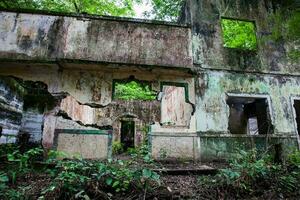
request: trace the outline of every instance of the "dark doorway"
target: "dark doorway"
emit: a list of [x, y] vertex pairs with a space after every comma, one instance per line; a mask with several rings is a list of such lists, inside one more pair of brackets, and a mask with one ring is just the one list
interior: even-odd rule
[[134, 148], [134, 140], [135, 126], [135, 122], [133, 121], [121, 121], [121, 142], [123, 145], [125, 151], [129, 148]]
[[300, 100], [294, 100], [294, 105], [293, 105], [294, 107], [296, 116], [294, 117], [296, 117], [297, 131], [299, 135], [300, 133]]
[[227, 102], [230, 108], [229, 125], [229, 131], [233, 134], [245, 134], [254, 135], [263, 134], [267, 134], [272, 132], [272, 127], [267, 100], [266, 98], [239, 97], [228, 97]]

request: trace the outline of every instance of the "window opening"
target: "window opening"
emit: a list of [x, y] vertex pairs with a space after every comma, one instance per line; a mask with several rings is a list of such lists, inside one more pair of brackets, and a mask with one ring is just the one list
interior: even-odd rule
[[113, 97], [114, 99], [125, 100], [155, 100], [156, 96], [156, 92], [152, 91], [151, 88], [151, 84], [147, 82], [145, 82], [134, 80], [129, 80], [125, 81], [121, 80], [115, 80], [113, 85]]
[[272, 127], [269, 113], [268, 102], [266, 98], [241, 97], [228, 97], [227, 102], [230, 108], [229, 123], [229, 129], [230, 133], [235, 134], [246, 134], [253, 135], [264, 134], [268, 134], [272, 132]]
[[231, 48], [241, 49], [246, 50], [256, 50], [257, 46], [257, 43], [255, 26], [254, 22], [248, 21], [244, 21], [233, 19], [222, 18], [221, 21], [221, 25], [223, 33], [223, 37], [224, 47]]

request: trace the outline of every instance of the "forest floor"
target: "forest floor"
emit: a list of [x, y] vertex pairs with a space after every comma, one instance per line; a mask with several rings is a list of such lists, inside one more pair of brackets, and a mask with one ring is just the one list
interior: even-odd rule
[[131, 155], [103, 161], [76, 159], [56, 159], [59, 152], [55, 152], [55, 159], [50, 158], [44, 159], [42, 148], [34, 148], [22, 153], [18, 150], [7, 152], [0, 151], [0, 199], [86, 199], [98, 199], [111, 200], [126, 199], [130, 200], [139, 199], [143, 200], [148, 199], [200, 199], [299, 199], [300, 193], [300, 151], [292, 152], [283, 163], [275, 163], [269, 154], [259, 155], [255, 150], [247, 152], [240, 150], [237, 157], [227, 162], [201, 162], [182, 160], [171, 160], [155, 161], [150, 158], [148, 152], [142, 150]]

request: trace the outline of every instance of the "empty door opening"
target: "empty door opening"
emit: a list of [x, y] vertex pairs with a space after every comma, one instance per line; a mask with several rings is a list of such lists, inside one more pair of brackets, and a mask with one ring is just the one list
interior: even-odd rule
[[293, 104], [295, 111], [295, 115], [297, 128], [297, 132], [299, 135], [300, 131], [300, 100], [294, 100], [294, 104]]
[[121, 142], [123, 146], [125, 151], [129, 148], [134, 148], [134, 140], [135, 126], [135, 122], [133, 121], [121, 121]]

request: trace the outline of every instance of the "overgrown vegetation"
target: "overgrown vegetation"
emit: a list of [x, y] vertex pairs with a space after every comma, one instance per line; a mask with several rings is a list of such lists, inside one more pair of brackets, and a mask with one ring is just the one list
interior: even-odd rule
[[223, 37], [224, 47], [251, 50], [255, 50], [257, 47], [256, 34], [255, 30], [255, 26], [253, 22], [244, 21], [228, 19], [223, 18], [222, 20], [221, 18], [221, 22], [223, 33]]
[[285, 163], [274, 163], [272, 156], [267, 154], [259, 155], [255, 149], [248, 151], [240, 150], [237, 154], [237, 156], [230, 160], [228, 168], [220, 170], [216, 176], [203, 176], [199, 178], [199, 183], [201, 187], [199, 192], [202, 195], [212, 199], [229, 199], [233, 197], [239, 199], [259, 198], [276, 199], [287, 199], [285, 198], [293, 199], [299, 197], [300, 193], [299, 183], [300, 185], [300, 152], [298, 151], [291, 153]]
[[[147, 145], [143, 145], [131, 152], [131, 159], [127, 160], [123, 160], [93, 161], [81, 159], [67, 160], [57, 160], [55, 157], [64, 155], [64, 153], [55, 151], [50, 151], [46, 160], [43, 160], [41, 148], [36, 148], [30, 149], [22, 153], [16, 148], [12, 153], [11, 148], [6, 156], [8, 160], [1, 161], [2, 163], [0, 170], [0, 199], [125, 199], [123, 198], [135, 199], [172, 198], [172, 192], [165, 196], [160, 196], [163, 192], [168, 191], [166, 186], [161, 185], [160, 175], [150, 169], [155, 169], [155, 163], [151, 158]], [[268, 154], [260, 154], [254, 149], [249, 151], [239, 150], [234, 158], [229, 161], [229, 166], [221, 170], [214, 176], [199, 176], [198, 180], [198, 184], [191, 198], [208, 199], [245, 199], [256, 198], [279, 199], [292, 199], [297, 198], [300, 194], [299, 183], [300, 185], [300, 152], [296, 151], [290, 154], [284, 163], [273, 163], [274, 158]]]
[[152, 6], [152, 10], [144, 12], [145, 17], [149, 18], [153, 18], [157, 20], [171, 21], [175, 22], [177, 21], [179, 16], [180, 16], [180, 12], [184, 2], [184, 0], [154, 0], [150, 1], [150, 2]]
[[[118, 199], [125, 196], [136, 198], [141, 198], [147, 194], [151, 194], [154, 189], [160, 186], [160, 176], [148, 168], [138, 164], [145, 155], [137, 151], [135, 156], [131, 159], [126, 161], [118, 160], [109, 160], [105, 162], [97, 161], [90, 161], [81, 159], [69, 160], [61, 160], [53, 159], [56, 155], [64, 155], [60, 152], [50, 151], [50, 155], [47, 160], [42, 162], [41, 156], [43, 150], [40, 148], [33, 148], [21, 154], [17, 148], [14, 152], [7, 154], [7, 158], [6, 165], [0, 169], [0, 199]], [[27, 177], [33, 177], [39, 178], [41, 176], [46, 177], [46, 181], [32, 193], [32, 188], [35, 184], [34, 182], [40, 180], [28, 180]]]
[[145, 83], [139, 83], [135, 81], [132, 81], [128, 82], [116, 82], [115, 85], [114, 99], [129, 100], [154, 100], [156, 97], [156, 93], [150, 89], [150, 85]]
[[287, 50], [287, 55], [289, 59], [293, 62], [297, 62], [300, 61], [300, 31], [299, 27], [300, 21], [300, 5], [298, 1], [296, 0], [291, 0], [284, 2], [279, 6], [281, 7], [277, 9], [270, 15], [269, 19], [272, 23], [272, 27], [271, 32], [272, 30], [271, 39], [279, 44], [283, 41], [285, 41], [291, 44]]

